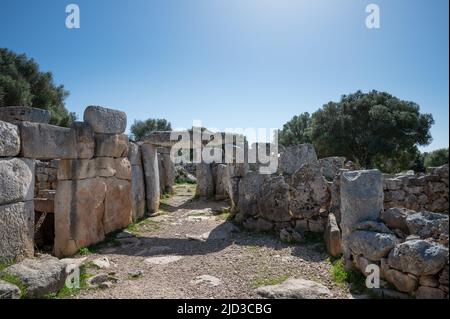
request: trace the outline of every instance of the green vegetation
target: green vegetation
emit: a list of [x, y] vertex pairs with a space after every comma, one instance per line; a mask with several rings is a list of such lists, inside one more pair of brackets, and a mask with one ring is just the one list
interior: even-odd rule
[[52, 293], [47, 295], [46, 298], [49, 299], [61, 299], [69, 297], [72, 297], [79, 293], [80, 291], [87, 288], [87, 281], [88, 279], [91, 275], [87, 273], [86, 268], [87, 267], [81, 267], [80, 270], [80, 283], [79, 288], [73, 287], [75, 288], [70, 288], [65, 285], [56, 293]]
[[21, 293], [20, 298], [22, 299], [26, 298], [27, 292], [27, 288], [21, 280], [17, 277], [13, 275], [8, 273], [3, 272], [1, 273], [0, 274], [0, 280], [7, 282], [16, 286], [20, 289]]
[[444, 149], [439, 149], [429, 153], [425, 153], [423, 154], [424, 158], [424, 165], [426, 168], [430, 167], [434, 167], [441, 166], [445, 164], [449, 163], [449, 148], [442, 148]]
[[226, 221], [232, 221], [234, 217], [230, 212], [229, 209], [223, 209], [221, 213], [217, 215], [216, 216], [220, 219]]
[[254, 279], [251, 283], [251, 288], [254, 289], [264, 286], [271, 285], [275, 285], [280, 284], [287, 280], [290, 277], [286, 275], [280, 275], [282, 276], [272, 277], [268, 277]]
[[130, 129], [131, 133], [131, 138], [135, 141], [141, 141], [151, 133], [155, 131], [172, 131], [171, 123], [164, 119], [148, 119], [144, 121], [139, 120], [135, 120]]
[[279, 144], [286, 146], [309, 142], [314, 145], [319, 157], [336, 156], [343, 156], [367, 168], [379, 168], [387, 172], [396, 172], [409, 169], [420, 169], [420, 163], [418, 146], [430, 144], [432, 138], [429, 130], [434, 123], [432, 114], [421, 114], [419, 105], [413, 102], [401, 100], [387, 93], [374, 91], [364, 93], [359, 90], [355, 93], [343, 96], [339, 102], [329, 102], [311, 115], [304, 113], [287, 122], [279, 133]]
[[51, 112], [51, 124], [63, 126], [69, 126], [76, 118], [75, 113], [69, 113], [65, 106], [64, 101], [70, 93], [64, 89], [63, 85], [56, 86], [53, 81], [53, 75], [49, 72], [41, 72], [37, 63], [32, 59], [30, 59], [24, 54], [19, 55], [5, 48], [0, 48], [0, 107], [9, 106], [27, 106], [44, 109]]
[[140, 235], [138, 234], [143, 231], [150, 232], [155, 231], [160, 229], [160, 227], [158, 223], [148, 218], [139, 221], [135, 223], [129, 225], [126, 229], [130, 232], [136, 235]]
[[359, 272], [355, 270], [346, 271], [344, 264], [345, 262], [343, 257], [336, 260], [332, 261], [332, 265], [331, 272], [333, 280], [338, 284], [342, 284], [346, 283], [351, 284], [352, 290], [357, 291], [364, 291], [366, 288], [364, 275]]

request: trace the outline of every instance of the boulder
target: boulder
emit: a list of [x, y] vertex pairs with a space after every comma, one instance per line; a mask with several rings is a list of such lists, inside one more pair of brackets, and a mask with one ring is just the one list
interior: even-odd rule
[[0, 205], [0, 263], [6, 263], [21, 260], [27, 257], [32, 257], [34, 253], [34, 208], [33, 201], [29, 201], [25, 202], [19, 202], [11, 204]]
[[123, 157], [127, 157], [128, 153], [128, 143], [129, 145], [128, 137], [124, 134], [107, 134], [95, 133], [95, 157], [112, 157], [116, 158]]
[[21, 297], [21, 290], [15, 285], [2, 280], [0, 280], [0, 300], [5, 299], [20, 299]]
[[328, 207], [330, 196], [327, 183], [323, 177], [321, 171], [320, 166], [314, 163], [312, 164], [305, 164], [293, 174], [289, 183], [292, 188], [290, 193], [291, 197], [290, 205], [290, 209], [293, 215], [297, 218], [311, 218], [319, 215], [321, 209], [324, 209]]
[[434, 213], [425, 211], [409, 215], [406, 219], [406, 223], [410, 234], [417, 235], [422, 238], [426, 238], [433, 237], [438, 238], [442, 234], [449, 235], [449, 216], [444, 214]]
[[329, 299], [331, 296], [331, 292], [328, 288], [323, 285], [316, 282], [303, 279], [289, 279], [284, 282], [277, 285], [273, 285], [265, 286], [258, 288], [255, 292], [259, 295], [265, 298], [276, 299]]
[[105, 209], [104, 218], [103, 216], [104, 230], [105, 234], [109, 233], [113, 231], [127, 227], [132, 221], [132, 210], [131, 187], [131, 182], [126, 180], [121, 180], [114, 177], [106, 179], [106, 186]]
[[[439, 286], [439, 280], [434, 276], [428, 275], [424, 275], [426, 276], [421, 276], [419, 280], [419, 284], [422, 286], [432, 287], [434, 288]], [[448, 280], [447, 283], [448, 285]]]
[[196, 176], [197, 180], [196, 195], [201, 198], [213, 198], [215, 190], [212, 169], [210, 164], [202, 163], [198, 163], [196, 169]]
[[92, 148], [93, 144], [93, 140], [84, 126], [80, 126], [75, 129], [68, 128], [45, 124], [26, 122], [22, 122], [19, 126], [20, 130], [21, 144], [21, 156], [36, 159], [66, 159], [89, 158], [93, 156]]
[[75, 180], [59, 181], [55, 197], [55, 243], [54, 247], [55, 255], [59, 257], [73, 255], [81, 248], [103, 241], [105, 237], [105, 231], [103, 221], [105, 217], [106, 179], [97, 177], [92, 179]]
[[84, 112], [84, 122], [88, 123], [93, 129], [95, 133], [120, 134], [124, 133], [127, 123], [127, 118], [126, 113], [120, 111], [102, 107], [100, 106], [88, 106]]
[[160, 192], [159, 175], [158, 160], [157, 149], [155, 145], [149, 144], [143, 144], [141, 147], [143, 165], [144, 169], [145, 186], [146, 196], [146, 201], [147, 209], [149, 214], [153, 214], [157, 212], [159, 208], [160, 200]]
[[0, 137], [1, 135], [0, 144], [0, 157], [17, 156], [20, 151], [20, 135], [19, 130], [17, 126], [0, 120]]
[[48, 124], [51, 117], [51, 113], [47, 110], [29, 107], [23, 106], [8, 106], [4, 107], [0, 107], [0, 120], [16, 124], [24, 121], [31, 122]]
[[377, 221], [383, 208], [383, 195], [382, 176], [379, 170], [365, 170], [361, 171], [346, 171], [341, 174], [341, 185], [340, 189], [341, 197], [341, 224], [343, 247], [344, 253], [348, 258], [348, 253], [345, 248], [350, 244], [347, 239], [355, 228], [358, 223], [369, 220]]
[[327, 223], [324, 235], [324, 239], [328, 253], [332, 256], [335, 257], [343, 253], [342, 252], [341, 233], [337, 223], [336, 218], [334, 214], [330, 213], [328, 216]]
[[389, 228], [394, 229], [398, 229], [406, 233], [408, 232], [408, 227], [406, 222], [406, 218], [410, 215], [415, 213], [416, 212], [405, 208], [399, 208], [395, 207], [386, 210], [382, 212], [382, 216], [381, 217], [383, 221]]
[[344, 167], [345, 161], [345, 157], [326, 157], [328, 158], [323, 158], [318, 160], [318, 165], [320, 166], [322, 175], [328, 180], [332, 180], [339, 174], [340, 170]]
[[26, 288], [26, 297], [31, 298], [42, 298], [50, 293], [54, 293], [60, 290], [64, 286], [66, 277], [65, 264], [61, 262], [55, 257], [44, 255], [43, 257], [30, 259], [26, 259], [16, 264], [7, 267], [3, 272], [9, 275], [15, 276]]
[[379, 233], [375, 232], [357, 230], [352, 233], [348, 238], [348, 246], [353, 253], [357, 255], [362, 255], [368, 259], [372, 261], [378, 261], [382, 258], [386, 256], [395, 246], [397, 242], [396, 236], [392, 234]]
[[448, 261], [448, 249], [440, 245], [427, 241], [419, 239], [413, 239], [397, 245], [390, 253], [388, 259], [388, 263], [390, 267], [418, 276], [427, 275], [432, 275], [436, 274], [445, 266]]
[[299, 144], [301, 145], [296, 145], [285, 148], [281, 153], [279, 159], [279, 172], [287, 174], [294, 174], [302, 165], [307, 164], [317, 163], [317, 156], [314, 148], [312, 144]]
[[369, 220], [370, 221], [364, 221], [360, 223], [358, 223], [355, 227], [356, 230], [364, 230], [368, 231], [381, 233], [392, 234], [393, 232], [384, 224], [383, 223]]
[[292, 217], [289, 208], [290, 197], [289, 190], [289, 185], [285, 181], [283, 176], [277, 176], [275, 177], [267, 178], [262, 184], [260, 191], [260, 197], [258, 200], [258, 204], [260, 211], [260, 215], [267, 220], [277, 222], [290, 221]]
[[416, 294], [416, 299], [446, 299], [446, 293], [440, 289], [429, 287], [424, 286], [420, 286], [417, 290], [415, 296]]
[[35, 183], [35, 162], [32, 160], [20, 158], [11, 158], [7, 159], [0, 159], [0, 205], [22, 201], [29, 201], [33, 200]]
[[416, 277], [410, 274], [406, 274], [394, 269], [389, 269], [383, 272], [383, 273], [386, 280], [395, 286], [398, 291], [410, 293], [417, 289], [418, 283], [418, 281]]

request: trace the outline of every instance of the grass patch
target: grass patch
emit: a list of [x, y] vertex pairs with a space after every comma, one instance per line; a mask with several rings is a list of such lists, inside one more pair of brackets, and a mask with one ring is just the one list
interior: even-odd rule
[[254, 289], [264, 286], [271, 285], [275, 285], [280, 284], [285, 281], [290, 277], [286, 275], [281, 275], [283, 276], [279, 276], [270, 278], [260, 278], [253, 280], [251, 284], [251, 288]]
[[135, 235], [139, 235], [143, 230], [147, 232], [150, 232], [155, 231], [160, 229], [160, 227], [158, 223], [148, 218], [129, 225], [126, 229]]
[[27, 292], [27, 288], [21, 280], [17, 277], [11, 274], [3, 272], [4, 273], [0, 273], [0, 280], [7, 282], [16, 286], [20, 289], [21, 293], [20, 298], [22, 299], [26, 298]]
[[106, 235], [104, 241], [101, 242], [87, 247], [80, 248], [76, 255], [80, 256], [84, 256], [97, 252], [97, 251], [110, 245], [113, 246], [118, 246], [120, 245], [120, 241], [118, 241], [116, 237], [119, 232], [122, 230], [118, 230], [110, 233]]
[[351, 285], [352, 290], [359, 291], [365, 291], [366, 289], [365, 281], [365, 277], [359, 272], [353, 269], [348, 271], [345, 270], [345, 262], [343, 257], [342, 257], [332, 262], [331, 274], [333, 279], [336, 283], [341, 284], [347, 283]]
[[229, 209], [223, 209], [221, 213], [217, 215], [216, 216], [220, 219], [225, 221], [229, 221], [233, 220], [234, 216], [230, 213]]

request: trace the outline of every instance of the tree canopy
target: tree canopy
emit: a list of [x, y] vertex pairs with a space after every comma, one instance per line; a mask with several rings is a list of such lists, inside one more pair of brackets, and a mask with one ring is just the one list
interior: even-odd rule
[[55, 125], [68, 126], [75, 120], [75, 114], [68, 111], [65, 106], [64, 101], [69, 94], [63, 85], [55, 86], [52, 73], [48, 72], [41, 72], [37, 63], [32, 59], [28, 59], [25, 54], [17, 54], [5, 48], [0, 48], [0, 107], [7, 106], [28, 106], [38, 108], [45, 109], [51, 112], [51, 118], [50, 123]]
[[148, 119], [144, 121], [140, 120], [135, 120], [130, 129], [131, 133], [131, 138], [135, 141], [139, 141], [143, 139], [147, 136], [152, 132], [157, 131], [172, 131], [171, 123], [164, 119]]
[[[434, 122], [432, 114], [421, 114], [419, 105], [413, 102], [401, 100], [385, 92], [372, 91], [368, 93], [358, 92], [343, 96], [339, 102], [330, 102], [326, 104], [312, 115], [310, 121], [305, 113], [293, 119], [285, 125], [280, 133], [282, 137], [279, 141], [284, 146], [306, 142], [310, 139], [320, 157], [335, 156], [343, 156], [362, 165], [367, 168], [380, 167], [382, 163], [390, 163], [391, 169], [404, 169], [416, 162], [417, 146], [429, 144], [432, 140], [430, 129]], [[305, 123], [309, 123], [307, 127], [303, 127]]]
[[424, 153], [424, 166], [427, 167], [435, 167], [443, 165], [449, 163], [449, 148], [443, 148], [431, 152], [429, 153]]

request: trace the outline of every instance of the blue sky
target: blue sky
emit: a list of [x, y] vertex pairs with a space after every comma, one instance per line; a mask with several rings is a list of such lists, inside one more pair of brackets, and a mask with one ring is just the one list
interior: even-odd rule
[[[81, 118], [85, 107], [94, 103], [127, 111], [129, 127], [134, 119], [167, 118], [174, 127], [190, 127], [194, 119], [201, 120], [204, 126], [221, 129], [238, 127], [279, 128], [294, 115], [314, 111], [330, 100], [337, 101], [341, 95], [359, 90], [368, 91], [374, 89], [391, 93], [399, 98], [418, 102], [422, 112], [432, 113], [436, 122], [432, 130], [434, 141], [425, 150], [447, 147], [449, 143], [449, 33], [449, 0], [242, 0], [39, 0], [0, 0], [0, 45], [34, 58], [42, 68], [53, 72], [56, 82], [64, 84], [71, 94], [67, 101], [67, 107]], [[81, 11], [81, 28], [69, 30], [65, 26], [65, 7], [70, 3], [78, 4]], [[367, 29], [365, 8], [370, 3], [378, 4], [381, 10], [381, 29]]]

